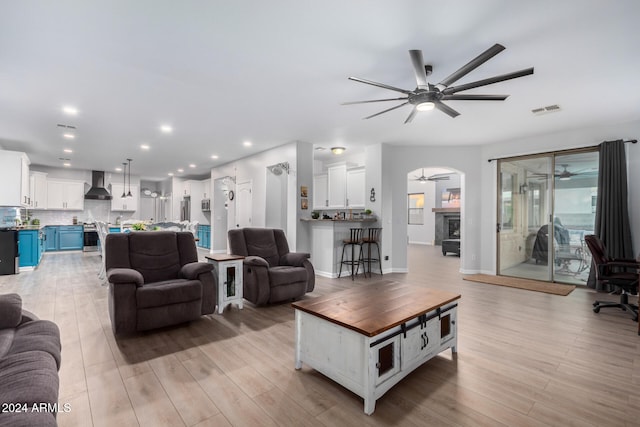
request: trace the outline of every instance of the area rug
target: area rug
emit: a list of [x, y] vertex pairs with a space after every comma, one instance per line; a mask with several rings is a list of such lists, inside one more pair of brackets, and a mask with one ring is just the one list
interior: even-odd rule
[[511, 277], [480, 274], [462, 276], [464, 280], [496, 285], [516, 288], [552, 294], [565, 296], [571, 293], [576, 287], [575, 285], [562, 284], [546, 282], [529, 279]]

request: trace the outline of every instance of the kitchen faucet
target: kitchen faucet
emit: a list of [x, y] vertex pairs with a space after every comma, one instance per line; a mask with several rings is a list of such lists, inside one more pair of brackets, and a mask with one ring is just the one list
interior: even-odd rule
[[122, 216], [117, 216], [116, 221], [115, 225], [116, 223], [116, 225], [120, 225], [121, 217]]

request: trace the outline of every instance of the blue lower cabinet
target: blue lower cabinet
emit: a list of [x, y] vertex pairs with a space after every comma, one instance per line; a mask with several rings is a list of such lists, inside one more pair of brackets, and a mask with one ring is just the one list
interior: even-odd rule
[[58, 241], [58, 250], [82, 250], [84, 241], [84, 234], [82, 226], [59, 226]]
[[54, 251], [58, 250], [58, 226], [46, 226], [44, 229], [45, 239], [44, 246], [46, 251]]
[[40, 247], [39, 230], [19, 230], [18, 234], [19, 248], [19, 267], [33, 267], [37, 266], [40, 260]]
[[197, 236], [199, 240], [197, 243], [199, 247], [210, 249], [210, 225], [199, 225], [198, 227]]
[[71, 225], [73, 226], [49, 226], [45, 227], [45, 240], [44, 245], [46, 251], [77, 250], [82, 250], [84, 242], [84, 235], [83, 226]]
[[112, 233], [117, 232], [121, 232], [121, 227], [117, 226], [119, 227], [109, 227], [109, 232]]

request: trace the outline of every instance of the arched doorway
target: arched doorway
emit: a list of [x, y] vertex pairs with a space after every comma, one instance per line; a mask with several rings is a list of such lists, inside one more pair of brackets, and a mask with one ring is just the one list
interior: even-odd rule
[[[427, 258], [431, 258], [435, 256], [460, 257], [461, 253], [460, 246], [462, 229], [461, 224], [461, 174], [452, 168], [427, 166], [410, 171], [407, 175], [407, 230], [408, 242], [407, 267], [411, 269], [411, 264]], [[455, 264], [459, 267], [459, 261]]]

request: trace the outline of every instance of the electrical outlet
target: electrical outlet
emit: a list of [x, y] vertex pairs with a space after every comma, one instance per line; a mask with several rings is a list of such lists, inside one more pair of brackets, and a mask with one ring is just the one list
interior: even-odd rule
[[389, 256], [388, 255], [384, 257], [384, 260], [387, 261], [389, 260]]

